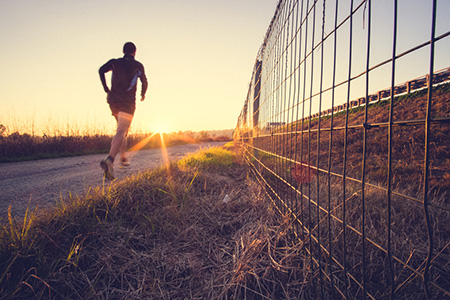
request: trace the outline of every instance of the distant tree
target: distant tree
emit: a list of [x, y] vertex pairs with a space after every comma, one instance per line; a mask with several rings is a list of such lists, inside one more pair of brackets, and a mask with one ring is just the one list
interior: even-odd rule
[[4, 136], [6, 131], [6, 127], [4, 125], [0, 124], [0, 136]]
[[206, 131], [201, 131], [200, 134], [200, 140], [206, 140], [210, 138], [209, 133]]
[[195, 137], [195, 133], [192, 131], [185, 131], [181, 133], [183, 134], [181, 135], [184, 135], [190, 137], [194, 139]]

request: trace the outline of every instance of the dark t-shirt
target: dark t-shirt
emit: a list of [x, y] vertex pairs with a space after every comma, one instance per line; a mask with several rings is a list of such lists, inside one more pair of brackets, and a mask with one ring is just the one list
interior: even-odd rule
[[[120, 111], [126, 112], [134, 115], [136, 97], [137, 81], [138, 77], [140, 79], [142, 84], [141, 95], [145, 95], [148, 85], [147, 79], [145, 74], [144, 67], [140, 62], [136, 61], [132, 55], [126, 54], [124, 57], [110, 60], [99, 69], [100, 78], [105, 91], [108, 93], [108, 102], [114, 115]], [[109, 89], [106, 83], [105, 74], [112, 70], [111, 89]]]

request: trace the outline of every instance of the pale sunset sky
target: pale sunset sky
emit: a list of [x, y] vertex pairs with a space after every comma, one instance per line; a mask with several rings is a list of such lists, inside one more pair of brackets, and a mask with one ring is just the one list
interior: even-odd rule
[[129, 40], [137, 45], [136, 59], [145, 65], [149, 86], [145, 102], [138, 101], [132, 129], [145, 131], [162, 130], [170, 131], [230, 129], [235, 127], [237, 118], [246, 96], [255, 59], [277, 5], [278, 0], [175, 0], [153, 1], [145, 0], [127, 1], [107, 0], [0, 0], [0, 66], [0, 124], [4, 124], [9, 131], [21, 130], [37, 132], [41, 129], [51, 134], [57, 131], [66, 132], [68, 128], [81, 131], [92, 130], [110, 133], [115, 127], [98, 74], [98, 68], [112, 58], [121, 57], [123, 44]]
[[[123, 43], [133, 41], [137, 47], [136, 59], [144, 64], [150, 86], [144, 103], [138, 100], [132, 131], [192, 131], [230, 129], [234, 128], [246, 97], [256, 57], [279, 0], [138, 0], [134, 1], [100, 0], [0, 0], [0, 123], [7, 127], [9, 133], [16, 131], [52, 134], [71, 132], [78, 133], [112, 133], [115, 127], [98, 74], [99, 67], [112, 58], [122, 57]], [[431, 0], [399, 0], [398, 42], [397, 47], [399, 54], [430, 39]], [[392, 57], [392, 0], [372, 0], [373, 12], [372, 46], [371, 61], [375, 64]], [[398, 61], [396, 80], [400, 83], [426, 74], [429, 69], [429, 49], [425, 48]], [[358, 46], [362, 56], [355, 55], [354, 68], [364, 70], [364, 19], [361, 14], [355, 17], [355, 26], [362, 35], [355, 33], [354, 53], [358, 53]], [[450, 0], [438, 0], [436, 36], [450, 31]], [[450, 38], [447, 37], [436, 44], [435, 70], [450, 67]], [[373, 73], [373, 89], [386, 88], [390, 85], [389, 66], [385, 72]], [[339, 50], [344, 58], [339, 61], [345, 71], [347, 47], [343, 46]], [[333, 16], [329, 13], [326, 30], [331, 30]], [[343, 11], [350, 1], [340, 1]], [[360, 97], [359, 92], [356, 88], [354, 97]]]

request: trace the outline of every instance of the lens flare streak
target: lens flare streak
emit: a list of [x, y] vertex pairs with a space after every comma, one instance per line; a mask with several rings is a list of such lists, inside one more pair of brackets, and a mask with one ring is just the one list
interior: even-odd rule
[[[129, 158], [131, 158], [137, 154], [154, 136], [158, 134], [159, 133], [153, 133], [142, 140], [131, 148], [129, 149], [128, 154]], [[165, 167], [168, 167], [170, 161], [169, 158], [163, 133], [160, 132], [161, 148], [162, 162]]]
[[164, 138], [163, 133], [158, 133], [160, 134], [161, 144], [161, 152], [163, 160], [163, 162], [164, 166], [168, 168], [170, 162], [167, 150]]
[[133, 156], [147, 144], [150, 140], [150, 139], [154, 137], [157, 133], [153, 133], [153, 134], [148, 136], [135, 145], [131, 148], [130, 148], [128, 152], [129, 152], [129, 156], [131, 157]]

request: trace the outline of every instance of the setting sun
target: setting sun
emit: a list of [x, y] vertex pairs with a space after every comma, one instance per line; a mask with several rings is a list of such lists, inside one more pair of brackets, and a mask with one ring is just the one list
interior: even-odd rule
[[169, 123], [164, 121], [158, 121], [151, 124], [150, 123], [149, 129], [151, 132], [158, 133], [168, 133], [172, 131]]

